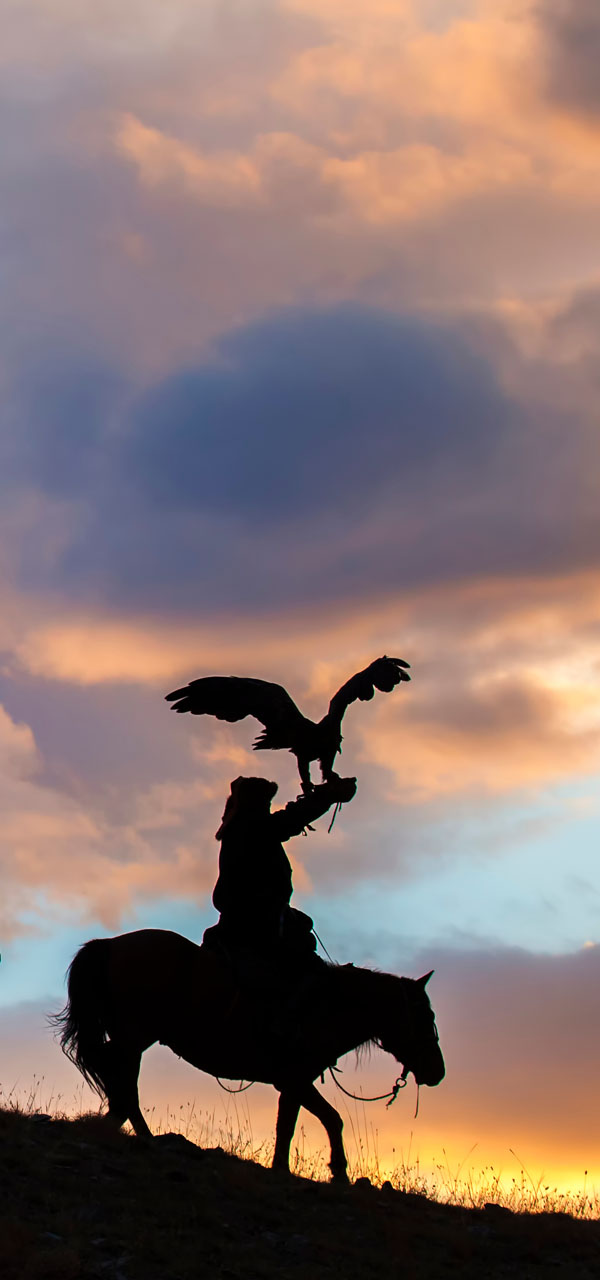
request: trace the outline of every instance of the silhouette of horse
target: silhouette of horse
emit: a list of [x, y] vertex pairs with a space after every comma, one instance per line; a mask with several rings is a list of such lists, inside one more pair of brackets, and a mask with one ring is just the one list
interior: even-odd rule
[[108, 1118], [120, 1126], [128, 1119], [139, 1137], [152, 1136], [138, 1104], [138, 1078], [142, 1053], [156, 1041], [169, 1046], [179, 1056], [212, 1076], [270, 1083], [280, 1092], [273, 1168], [289, 1169], [289, 1150], [301, 1106], [321, 1120], [330, 1141], [332, 1178], [347, 1181], [341, 1116], [312, 1083], [340, 1056], [371, 1041], [384, 1049], [404, 1065], [403, 1078], [411, 1070], [418, 1084], [437, 1085], [446, 1073], [435, 1024], [425, 987], [430, 975], [414, 980], [360, 968], [316, 962], [315, 977], [287, 997], [242, 990], [233, 970], [215, 951], [195, 944], [172, 931], [142, 930], [109, 939], [88, 941], [75, 956], [68, 971], [68, 1003], [52, 1020], [61, 1030], [61, 1047], [94, 1089], [108, 1101]]

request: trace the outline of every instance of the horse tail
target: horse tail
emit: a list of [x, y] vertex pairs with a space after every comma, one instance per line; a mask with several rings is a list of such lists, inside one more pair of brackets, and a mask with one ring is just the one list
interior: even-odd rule
[[105, 1072], [107, 1032], [104, 1009], [106, 1005], [108, 978], [108, 939], [94, 939], [84, 944], [77, 953], [70, 964], [67, 975], [68, 1002], [61, 1012], [51, 1016], [49, 1022], [60, 1030], [59, 1040], [63, 1051], [79, 1070], [89, 1085], [101, 1096], [107, 1094]]

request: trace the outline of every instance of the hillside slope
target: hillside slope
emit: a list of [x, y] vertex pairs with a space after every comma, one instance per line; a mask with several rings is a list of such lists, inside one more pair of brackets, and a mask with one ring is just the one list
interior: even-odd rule
[[79, 1277], [118, 1280], [276, 1280], [443, 1280], [447, 1277], [539, 1280], [564, 1274], [575, 1280], [596, 1280], [600, 1272], [600, 1224], [559, 1215], [520, 1216], [501, 1209], [473, 1210], [438, 1205], [419, 1196], [358, 1185], [342, 1189], [297, 1178], [276, 1176], [266, 1169], [215, 1150], [204, 1152], [179, 1137], [164, 1137], [147, 1146], [123, 1134], [110, 1132], [98, 1119], [51, 1120], [0, 1111], [0, 1274], [4, 1280], [75, 1280]]

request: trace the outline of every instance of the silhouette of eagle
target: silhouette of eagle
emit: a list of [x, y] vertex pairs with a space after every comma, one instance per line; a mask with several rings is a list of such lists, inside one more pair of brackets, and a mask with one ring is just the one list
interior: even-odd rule
[[288, 749], [296, 756], [303, 792], [311, 791], [310, 763], [318, 759], [324, 782], [335, 778], [333, 764], [342, 742], [341, 723], [348, 706], [356, 700], [367, 701], [373, 698], [375, 689], [388, 693], [401, 682], [411, 680], [406, 670], [411, 665], [401, 659], [382, 656], [347, 681], [332, 697], [327, 714], [317, 723], [305, 717], [281, 685], [255, 678], [214, 676], [193, 680], [189, 684], [166, 695], [166, 700], [173, 703], [172, 709], [179, 713], [207, 714], [229, 722], [236, 722], [252, 715], [265, 727], [253, 744], [255, 750]]

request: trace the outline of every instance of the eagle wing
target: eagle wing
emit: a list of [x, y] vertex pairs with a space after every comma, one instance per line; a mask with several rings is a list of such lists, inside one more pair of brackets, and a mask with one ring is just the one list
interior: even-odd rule
[[371, 663], [368, 667], [354, 675], [336, 692], [329, 704], [329, 715], [340, 723], [348, 706], [357, 699], [363, 701], [371, 700], [376, 689], [389, 692], [400, 683], [411, 679], [406, 669], [411, 665], [401, 659], [382, 656]]
[[250, 716], [256, 718], [265, 728], [257, 741], [261, 746], [277, 748], [293, 747], [298, 731], [305, 723], [305, 719], [288, 693], [282, 686], [259, 679], [233, 676], [212, 676], [193, 680], [187, 685], [166, 695], [166, 700], [173, 703], [172, 709], [179, 713], [189, 712], [194, 715], [208, 714], [229, 722], [236, 722]]

